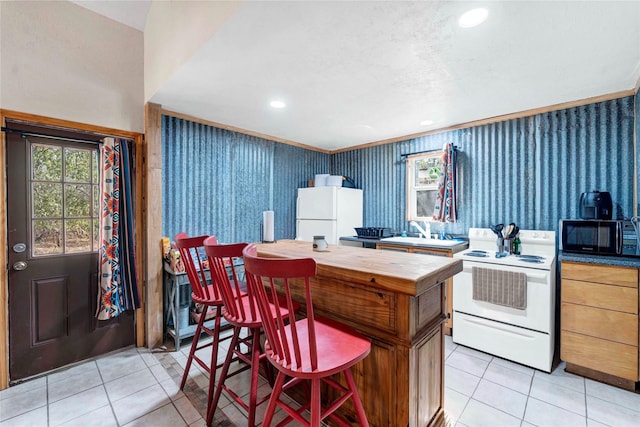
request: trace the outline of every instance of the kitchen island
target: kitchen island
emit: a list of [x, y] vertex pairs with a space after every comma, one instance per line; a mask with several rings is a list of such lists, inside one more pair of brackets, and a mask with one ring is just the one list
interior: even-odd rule
[[[270, 257], [313, 257], [317, 264], [317, 275], [311, 282], [314, 310], [317, 315], [333, 318], [351, 326], [371, 339], [372, 347], [370, 355], [352, 369], [371, 426], [435, 426], [444, 424], [443, 362], [443, 324], [446, 319], [444, 282], [450, 277], [462, 270], [462, 260], [435, 256], [417, 256], [400, 252], [376, 251], [345, 246], [330, 246], [327, 252], [313, 252], [311, 242], [285, 240], [275, 243], [258, 244], [258, 255]], [[356, 425], [352, 405], [348, 403], [341, 408], [342, 414]], [[295, 298], [303, 302], [302, 289], [294, 289]]]

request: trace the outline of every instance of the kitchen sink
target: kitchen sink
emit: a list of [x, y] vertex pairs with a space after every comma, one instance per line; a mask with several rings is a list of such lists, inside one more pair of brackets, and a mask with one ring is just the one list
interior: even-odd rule
[[430, 239], [414, 237], [390, 237], [386, 238], [380, 239], [380, 242], [389, 243], [394, 243], [412, 245], [420, 245], [436, 247], [449, 247], [458, 245], [464, 242], [457, 240], [448, 240]]

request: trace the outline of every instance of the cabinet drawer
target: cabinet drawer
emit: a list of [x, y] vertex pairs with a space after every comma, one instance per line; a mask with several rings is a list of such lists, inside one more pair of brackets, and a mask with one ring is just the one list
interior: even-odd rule
[[638, 290], [633, 288], [620, 286], [615, 286], [604, 284], [586, 282], [567, 279], [563, 279], [561, 293], [563, 302], [566, 302], [589, 306], [629, 313], [638, 314]]
[[417, 247], [412, 249], [413, 252], [419, 254], [432, 255], [439, 256], [452, 257], [452, 252], [449, 250], [442, 250], [427, 248], [419, 248]]
[[612, 266], [599, 265], [576, 263], [566, 262], [562, 262], [562, 278], [566, 279], [607, 284], [636, 288], [638, 288], [638, 270], [635, 268]]
[[638, 346], [638, 317], [637, 315], [573, 304], [563, 302], [561, 309], [561, 329], [564, 331], [569, 331], [604, 339], [634, 346]]
[[578, 334], [562, 330], [561, 333], [561, 359], [569, 363], [588, 368], [633, 381], [638, 381], [638, 351], [637, 347], [627, 345]]
[[410, 252], [408, 247], [398, 246], [399, 245], [388, 244], [386, 245], [381, 243], [377, 243], [376, 245], [376, 249], [383, 250], [388, 250], [402, 252]]
[[445, 290], [444, 284], [439, 284], [432, 287], [428, 290], [417, 297], [410, 298], [410, 309], [411, 313], [410, 318], [411, 325], [410, 334], [413, 340], [416, 333], [418, 333], [426, 326], [435, 320], [438, 320], [446, 310], [443, 306], [443, 293]]

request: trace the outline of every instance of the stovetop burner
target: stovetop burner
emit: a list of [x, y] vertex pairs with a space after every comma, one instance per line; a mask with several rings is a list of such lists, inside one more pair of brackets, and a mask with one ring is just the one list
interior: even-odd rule
[[543, 260], [531, 259], [520, 259], [520, 261], [530, 263], [534, 263], [541, 264], [545, 262]]
[[467, 252], [463, 255], [467, 256], [478, 257], [484, 257], [482, 258], [489, 257], [489, 256], [488, 252], [483, 250], [472, 250]]
[[519, 260], [523, 262], [534, 263], [543, 263], [545, 259], [545, 258], [541, 256], [531, 255], [516, 255], [516, 256]]

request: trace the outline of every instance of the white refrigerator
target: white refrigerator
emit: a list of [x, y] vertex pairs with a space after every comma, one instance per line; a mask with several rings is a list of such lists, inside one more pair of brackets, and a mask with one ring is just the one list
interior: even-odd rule
[[313, 241], [313, 236], [324, 235], [327, 243], [335, 245], [339, 243], [339, 237], [356, 235], [354, 227], [362, 227], [363, 215], [363, 193], [361, 189], [356, 189], [331, 186], [299, 188], [297, 197], [296, 232], [296, 240]]

